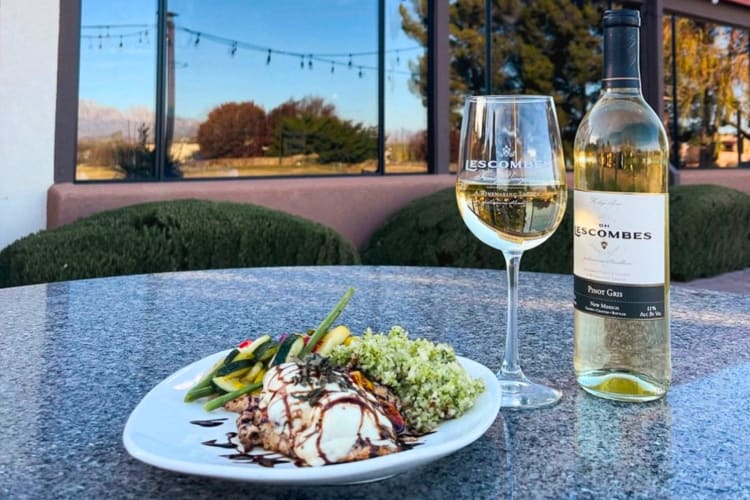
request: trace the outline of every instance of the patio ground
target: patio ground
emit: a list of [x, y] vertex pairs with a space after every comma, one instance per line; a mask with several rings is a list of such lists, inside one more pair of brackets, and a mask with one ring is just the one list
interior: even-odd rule
[[717, 291], [746, 294], [750, 294], [750, 267], [746, 269], [732, 272], [708, 278], [699, 279], [684, 283], [673, 282], [672, 285], [675, 286], [707, 289]]

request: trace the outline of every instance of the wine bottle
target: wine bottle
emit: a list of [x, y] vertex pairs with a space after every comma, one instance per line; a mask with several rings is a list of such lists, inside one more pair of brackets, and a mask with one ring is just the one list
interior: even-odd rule
[[667, 391], [671, 376], [669, 308], [668, 165], [669, 157], [667, 136], [661, 120], [642, 96], [639, 63], [640, 11], [627, 9], [607, 10], [603, 16], [604, 36], [604, 63], [601, 95], [581, 121], [574, 142], [574, 365], [578, 384], [588, 392], [605, 398], [626, 401], [647, 401], [661, 398]]

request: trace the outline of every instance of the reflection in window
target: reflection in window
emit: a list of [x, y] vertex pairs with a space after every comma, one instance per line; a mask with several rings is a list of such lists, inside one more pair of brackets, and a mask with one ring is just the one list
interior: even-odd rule
[[168, 23], [169, 38], [167, 84], [167, 141], [170, 145], [168, 163], [175, 164], [183, 177], [216, 177], [343, 174], [358, 174], [377, 171], [378, 146], [377, 125], [378, 121], [377, 64], [378, 60], [377, 1], [340, 2], [328, 1], [311, 3], [303, 0], [252, 2], [239, 1], [204, 2], [193, 0], [170, 0]]
[[78, 131], [76, 180], [117, 179], [144, 179], [155, 177], [154, 122], [156, 49], [155, 44], [156, 0], [112, 0], [107, 2], [89, 1], [82, 2], [81, 25]]
[[555, 100], [566, 158], [572, 158], [572, 145], [578, 125], [585, 112], [596, 98], [601, 74], [601, 18], [606, 2], [590, 1], [560, 1], [556, 9], [549, 9], [548, 3], [529, 0], [514, 2], [492, 2], [490, 21], [491, 25], [490, 74], [486, 74], [486, 25], [485, 2], [454, 0], [450, 8], [450, 26], [451, 68], [450, 83], [452, 112], [451, 161], [456, 162], [461, 109], [466, 95], [497, 94], [531, 94], [552, 95]]
[[[748, 31], [687, 18], [664, 16], [665, 61], [665, 86], [669, 99], [665, 107], [666, 119], [680, 168], [721, 168], [743, 166], [750, 166], [750, 83], [748, 79]], [[672, 36], [674, 27], [676, 57], [672, 57]], [[672, 96], [676, 88], [676, 100]]]
[[422, 173], [427, 171], [427, 114], [426, 110], [427, 38], [427, 4], [423, 2], [419, 4], [397, 0], [385, 0], [385, 127], [386, 133], [385, 168], [387, 173]]

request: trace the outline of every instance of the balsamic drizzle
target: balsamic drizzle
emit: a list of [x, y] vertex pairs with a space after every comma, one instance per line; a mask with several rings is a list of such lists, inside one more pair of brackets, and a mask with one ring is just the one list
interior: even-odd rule
[[200, 420], [196, 420], [190, 421], [191, 424], [196, 425], [203, 427], [214, 427], [221, 426], [224, 421], [228, 420], [228, 418], [215, 418], [217, 419]]
[[[326, 383], [337, 383], [346, 388], [354, 388], [358, 393], [363, 394], [363, 390], [329, 364], [328, 359], [314, 355], [302, 365], [301, 371], [295, 374], [293, 382], [297, 384], [305, 383], [313, 387], [311, 391], [306, 394], [297, 394], [291, 395], [298, 399], [307, 401], [311, 406], [319, 404], [321, 399], [328, 392], [325, 388]], [[226, 441], [211, 439], [200, 443], [205, 446], [235, 450], [235, 453], [219, 455], [233, 461], [258, 465], [264, 467], [273, 467], [278, 464], [292, 462], [292, 460], [278, 453], [264, 450], [260, 453], [254, 453], [244, 450], [241, 444], [236, 442], [237, 432], [229, 432], [225, 434]], [[415, 434], [411, 433], [402, 428], [396, 431], [395, 441], [400, 451], [405, 451], [424, 444], [418, 438], [431, 433]], [[324, 406], [323, 411], [330, 409], [329, 407], [342, 401], [360, 406], [363, 411], [371, 411], [364, 402], [355, 398], [345, 397], [334, 402], [330, 402]], [[221, 426], [229, 418], [217, 418], [215, 419], [190, 421], [191, 424], [203, 427], [214, 427]], [[317, 442], [321, 456], [328, 465], [333, 463], [328, 461]], [[298, 466], [306, 466], [303, 461], [296, 459], [292, 463]], [[377, 450], [371, 449], [371, 458], [377, 456]], [[381, 428], [381, 437], [386, 437], [386, 430]], [[284, 400], [287, 408], [289, 414], [288, 401]], [[358, 440], [362, 440], [362, 436], [358, 436]], [[321, 436], [318, 432], [318, 442]]]

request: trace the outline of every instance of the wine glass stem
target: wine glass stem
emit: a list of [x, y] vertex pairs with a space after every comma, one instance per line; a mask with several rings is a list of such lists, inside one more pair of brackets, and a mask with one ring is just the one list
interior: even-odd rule
[[507, 326], [504, 359], [502, 364], [501, 371], [502, 375], [506, 378], [522, 380], [524, 376], [520, 365], [518, 347], [517, 320], [518, 294], [519, 269], [522, 252], [505, 252], [504, 255], [506, 264], [508, 285], [507, 288]]

